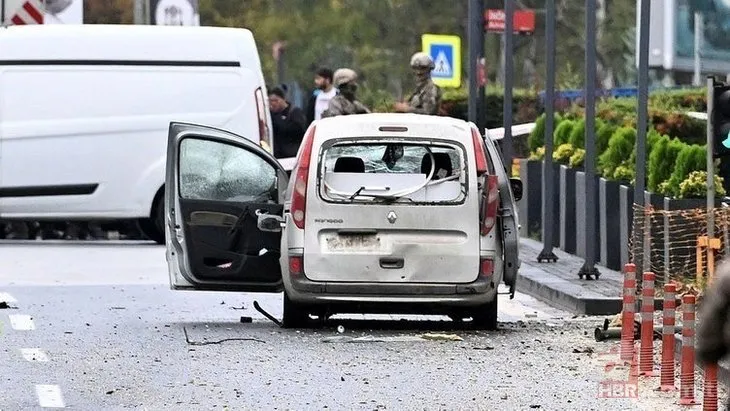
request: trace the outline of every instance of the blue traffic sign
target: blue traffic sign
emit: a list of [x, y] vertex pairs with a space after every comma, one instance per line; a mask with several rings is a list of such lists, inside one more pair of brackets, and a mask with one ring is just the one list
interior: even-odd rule
[[452, 87], [457, 88], [461, 86], [461, 40], [459, 36], [447, 35], [424, 34], [422, 37], [422, 47], [424, 52], [430, 55], [434, 63], [434, 68], [431, 74], [434, 83], [442, 87]]

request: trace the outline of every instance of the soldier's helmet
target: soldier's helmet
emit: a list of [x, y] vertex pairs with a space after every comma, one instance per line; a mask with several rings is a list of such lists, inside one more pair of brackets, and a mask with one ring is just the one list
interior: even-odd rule
[[335, 87], [339, 87], [343, 85], [357, 80], [357, 74], [354, 70], [347, 68], [342, 68], [335, 71], [333, 75], [333, 84]]
[[415, 69], [424, 70], [433, 70], [435, 66], [432, 58], [427, 54], [423, 52], [416, 52], [411, 58], [410, 64], [411, 68]]

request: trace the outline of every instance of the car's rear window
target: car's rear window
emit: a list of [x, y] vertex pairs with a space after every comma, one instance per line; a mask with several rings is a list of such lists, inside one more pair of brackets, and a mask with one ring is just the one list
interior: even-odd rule
[[320, 196], [326, 201], [339, 202], [359, 202], [390, 203], [394, 201], [413, 203], [462, 203], [466, 195], [466, 178], [463, 148], [455, 144], [427, 142], [421, 143], [381, 142], [351, 142], [337, 144], [324, 148], [321, 158]]

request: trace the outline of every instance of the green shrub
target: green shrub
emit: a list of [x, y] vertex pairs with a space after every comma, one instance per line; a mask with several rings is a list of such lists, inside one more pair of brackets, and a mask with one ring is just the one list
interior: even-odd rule
[[575, 148], [585, 148], [585, 139], [586, 123], [584, 117], [575, 123], [568, 138], [568, 142]]
[[540, 161], [544, 159], [545, 155], [545, 147], [543, 146], [544, 147], [539, 147], [534, 151], [529, 156], [528, 160], [535, 160]]
[[575, 150], [573, 146], [567, 143], [565, 144], [558, 145], [553, 154], [553, 160], [557, 163], [567, 165], [569, 164], [571, 158], [575, 152]]
[[585, 158], [585, 150], [581, 148], [576, 148], [572, 156], [570, 157], [569, 162], [569, 166], [572, 168], [579, 168], [583, 167]]
[[609, 123], [601, 121], [601, 125], [596, 127], [596, 151], [599, 155], [603, 153], [608, 147], [609, 142], [610, 138], [613, 134], [618, 128], [616, 125]]
[[648, 178], [648, 182], [647, 187], [650, 192], [667, 195], [670, 193], [660, 189], [660, 185], [670, 178], [679, 153], [688, 145], [676, 139], [672, 139], [668, 136], [662, 136], [657, 139], [649, 153]]
[[556, 128], [554, 132], [554, 144], [556, 147], [565, 144], [569, 144], [570, 135], [572, 131], [575, 126], [576, 122], [572, 120], [562, 120]]
[[600, 174], [606, 178], [613, 179], [616, 168], [626, 163], [630, 159], [634, 146], [636, 138], [636, 130], [626, 127], [622, 127], [617, 129], [610, 139], [607, 150], [600, 155], [598, 160], [599, 170]]
[[672, 174], [668, 182], [668, 186], [670, 194], [677, 198], [680, 194], [680, 184], [693, 172], [706, 170], [706, 150], [704, 146], [694, 145], [685, 145], [682, 149], [677, 157]]
[[624, 181], [628, 182], [633, 183], [635, 176], [635, 169], [634, 164], [627, 161], [623, 164], [617, 167], [614, 171], [612, 178], [617, 181]]
[[[685, 180], [680, 183], [679, 188], [679, 198], [702, 198], [707, 196], [707, 171], [692, 171]], [[716, 195], [718, 197], [723, 197], [726, 193], [723, 187], [723, 178], [716, 175], [714, 176]]]
[[[545, 142], [544, 139], [546, 124], [546, 117], [545, 112], [539, 116], [535, 122], [535, 127], [530, 134], [528, 141], [528, 146], [531, 153], [535, 152], [538, 148], [544, 146]], [[559, 113], [554, 113], [553, 133], [556, 127], [558, 126], [562, 119]]]

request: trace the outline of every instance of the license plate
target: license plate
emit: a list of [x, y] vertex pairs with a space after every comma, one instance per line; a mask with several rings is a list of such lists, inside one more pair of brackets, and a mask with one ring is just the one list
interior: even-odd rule
[[375, 250], [380, 248], [380, 238], [375, 234], [336, 234], [327, 238], [327, 245], [329, 250], [333, 251], [366, 250]]

